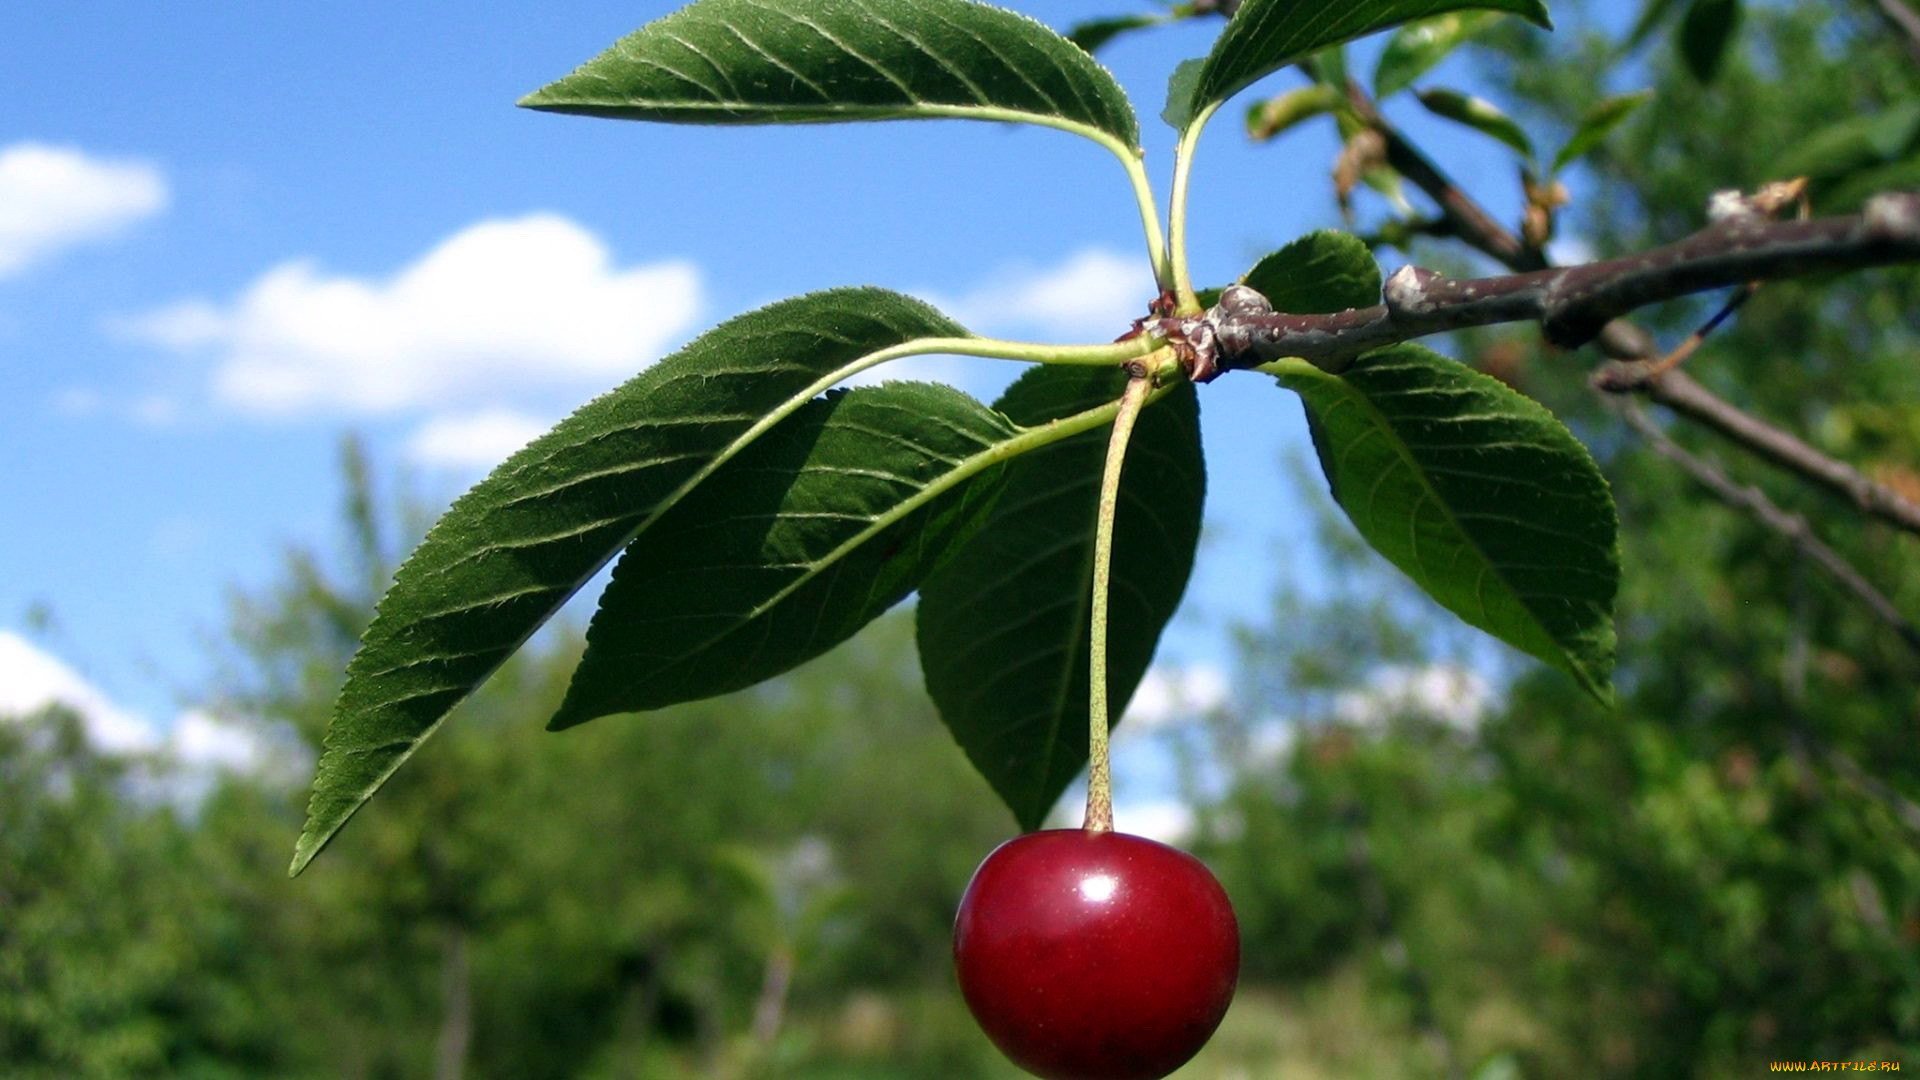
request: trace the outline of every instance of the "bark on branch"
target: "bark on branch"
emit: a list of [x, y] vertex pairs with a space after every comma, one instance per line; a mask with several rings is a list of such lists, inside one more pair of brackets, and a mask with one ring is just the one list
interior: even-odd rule
[[1878, 617], [1915, 653], [1920, 655], [1920, 632], [1892, 602], [1839, 554], [1814, 535], [1804, 518], [1780, 508], [1757, 489], [1735, 483], [1721, 469], [1679, 447], [1632, 403], [1627, 402], [1620, 414], [1659, 454], [1678, 465], [1693, 480], [1730, 505], [1744, 509], [1790, 541], [1802, 556], [1821, 569]]
[[1334, 371], [1365, 351], [1446, 331], [1499, 323], [1535, 321], [1553, 344], [1574, 348], [1594, 340], [1613, 319], [1639, 307], [1699, 292], [1761, 280], [1920, 261], [1920, 194], [1900, 193], [1874, 197], [1861, 214], [1804, 221], [1771, 221], [1757, 214], [1732, 215], [1679, 242], [1637, 254], [1582, 265], [1463, 280], [1413, 266], [1404, 267], [1385, 282], [1383, 304], [1331, 314], [1272, 313], [1254, 291], [1238, 287], [1204, 315], [1161, 319], [1161, 332], [1192, 347], [1191, 370], [1196, 379], [1209, 379], [1222, 370], [1250, 367], [1285, 357], [1296, 357]]
[[[1653, 371], [1658, 346], [1644, 330], [1622, 317], [1602, 326], [1594, 345], [1619, 365], [1602, 374], [1601, 387], [1614, 392], [1641, 392], [1684, 417], [1709, 427], [1737, 446], [1812, 483], [1853, 501], [1871, 515], [1920, 536], [1920, 506], [1862, 475], [1857, 469], [1820, 451], [1787, 432], [1720, 399], [1679, 370]], [[1444, 231], [1519, 273], [1547, 268], [1545, 253], [1500, 224], [1382, 116], [1358, 84], [1348, 83], [1348, 97], [1357, 114], [1384, 138], [1389, 163], [1431, 198], [1441, 210]], [[1882, 0], [1909, 12], [1897, 0]]]

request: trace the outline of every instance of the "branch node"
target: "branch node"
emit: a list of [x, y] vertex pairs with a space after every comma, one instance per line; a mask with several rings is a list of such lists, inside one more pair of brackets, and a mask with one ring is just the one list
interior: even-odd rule
[[1872, 237], [1897, 241], [1920, 242], [1920, 196], [1906, 193], [1885, 193], [1870, 198], [1864, 206], [1863, 217], [1868, 234]]
[[1391, 317], [1401, 318], [1427, 314], [1436, 309], [1437, 303], [1430, 297], [1430, 291], [1447, 280], [1444, 276], [1434, 271], [1409, 264], [1396, 271], [1388, 278], [1383, 287], [1383, 299]]

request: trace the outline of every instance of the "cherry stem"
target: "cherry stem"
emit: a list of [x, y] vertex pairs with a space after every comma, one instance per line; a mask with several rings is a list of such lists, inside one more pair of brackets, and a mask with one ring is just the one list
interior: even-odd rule
[[1107, 641], [1112, 544], [1122, 466], [1135, 422], [1154, 382], [1142, 363], [1129, 364], [1130, 378], [1116, 413], [1102, 477], [1094, 535], [1089, 668], [1089, 770], [1087, 805], [1083, 829], [1102, 833], [1113, 830], [1109, 736]]

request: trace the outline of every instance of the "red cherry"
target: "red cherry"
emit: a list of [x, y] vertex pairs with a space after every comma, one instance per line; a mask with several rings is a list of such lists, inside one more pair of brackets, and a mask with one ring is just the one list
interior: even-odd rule
[[976, 871], [961, 901], [955, 928], [955, 961], [962, 994], [985, 1033], [1015, 1063], [1048, 1080], [1158, 1080], [1188, 1061], [1211, 1036], [1230, 1004], [1237, 980], [1239, 943], [1236, 920], [1224, 889], [1202, 863], [1184, 852], [1140, 836], [1074, 829], [1036, 832], [1008, 841], [991, 853]]

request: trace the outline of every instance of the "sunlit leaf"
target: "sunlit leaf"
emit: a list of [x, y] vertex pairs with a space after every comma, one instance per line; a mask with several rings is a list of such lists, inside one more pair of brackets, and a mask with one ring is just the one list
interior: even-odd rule
[[587, 634], [587, 650], [552, 727], [561, 729], [608, 713], [654, 709], [750, 686], [827, 651], [909, 594], [966, 530], [995, 487], [964, 483], [998, 462], [1023, 429], [956, 389], [930, 383], [890, 383], [847, 391], [806, 405], [721, 469], [632, 543], [622, 556]]
[[1642, 91], [1606, 98], [1587, 110], [1566, 145], [1556, 154], [1551, 167], [1552, 172], [1557, 172], [1590, 151], [1630, 115], [1653, 97], [1653, 90]]
[[1204, 62], [1199, 58], [1191, 58], [1178, 63], [1169, 77], [1167, 100], [1160, 115], [1163, 122], [1178, 131], [1184, 131], [1193, 119], [1194, 89], [1197, 85]]
[[784, 301], [728, 321], [580, 410], [512, 457], [454, 504], [400, 569], [352, 661], [327, 734], [293, 868], [297, 873], [461, 702], [623, 546], [773, 424], [828, 386], [865, 366], [875, 354], [917, 339], [965, 336], [965, 330], [918, 301], [875, 288], [833, 290]]
[[1480, 98], [1444, 89], [1429, 89], [1419, 93], [1418, 98], [1424, 107], [1435, 114], [1479, 131], [1505, 143], [1526, 157], [1532, 157], [1531, 141], [1522, 128], [1496, 106]]
[[1444, 606], [1467, 622], [1571, 675], [1596, 698], [1610, 699], [1614, 646], [1612, 611], [1619, 578], [1615, 511], [1607, 485], [1584, 446], [1547, 410], [1492, 378], [1417, 346], [1404, 345], [1367, 355], [1336, 376], [1301, 361], [1280, 362], [1279, 380], [1302, 395], [1317, 450], [1334, 497], [1366, 540]]
[[1193, 101], [1194, 113], [1224, 100], [1256, 80], [1333, 45], [1417, 19], [1458, 11], [1499, 11], [1519, 14], [1542, 26], [1551, 26], [1546, 6], [1541, 0], [1355, 0], [1333, 4], [1323, 0], [1245, 0], [1220, 36], [1206, 60]]
[[1411, 86], [1414, 81], [1438, 64], [1457, 48], [1498, 18], [1498, 14], [1486, 12], [1454, 12], [1404, 25], [1390, 37], [1375, 68], [1374, 79], [1374, 97], [1383, 100]]
[[1138, 144], [1137, 120], [1118, 82], [1086, 52], [1032, 18], [971, 0], [699, 0], [628, 35], [572, 74], [521, 100], [528, 108], [629, 119], [715, 124], [797, 123], [952, 117], [1036, 123], [1103, 137], [1130, 149]]
[[[1027, 829], [1035, 828], [1087, 761], [1091, 560], [1096, 502], [1109, 429], [1103, 427], [1019, 458], [1007, 467], [1006, 483], [986, 525], [923, 585], [918, 611], [919, 647], [929, 692], [968, 757]], [[1188, 384], [1143, 411], [1134, 432], [1122, 480], [1113, 551], [1108, 682], [1111, 713], [1118, 718], [1149, 666], [1154, 649], [1185, 588], [1199, 534], [1205, 485], [1195, 392]], [[1117, 399], [1125, 383], [1119, 371], [1048, 366], [1027, 373], [995, 404], [1016, 420], [1033, 424]]]
[[1345, 101], [1345, 95], [1330, 85], [1316, 83], [1288, 91], [1250, 107], [1247, 116], [1248, 134], [1255, 140], [1271, 139], [1303, 121], [1339, 109]]
[[1261, 259], [1242, 279], [1242, 283], [1261, 293], [1278, 312], [1306, 314], [1335, 312], [1378, 304], [1381, 299], [1381, 278], [1378, 266], [1364, 241], [1352, 234], [1335, 230], [1321, 230], [1301, 237]]

